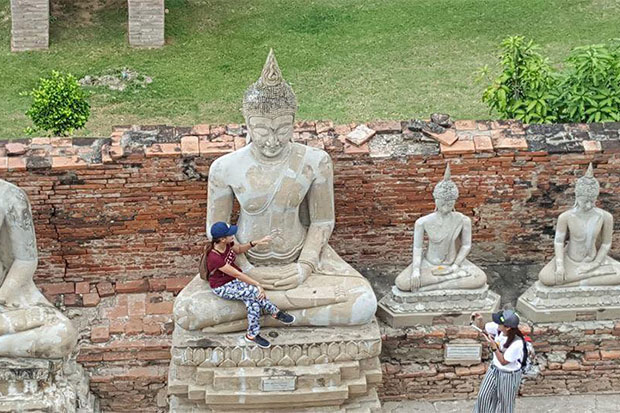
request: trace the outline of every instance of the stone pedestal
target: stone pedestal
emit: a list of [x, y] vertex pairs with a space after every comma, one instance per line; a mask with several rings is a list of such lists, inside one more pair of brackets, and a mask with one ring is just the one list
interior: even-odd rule
[[500, 301], [500, 296], [489, 290], [487, 285], [480, 289], [464, 290], [442, 290], [423, 292], [403, 292], [394, 285], [391, 291], [379, 301], [377, 315], [391, 326], [397, 328], [419, 325], [447, 324], [462, 325], [469, 323], [471, 313], [475, 311], [480, 313], [486, 318], [499, 309]]
[[11, 34], [11, 51], [21, 51], [47, 49], [49, 42], [49, 0], [11, 0], [11, 17], [12, 21]]
[[164, 45], [164, 0], [128, 0], [128, 20], [129, 42], [132, 47], [160, 47]]
[[582, 287], [562, 287], [558, 286], [548, 287], [538, 281], [517, 300], [517, 310], [519, 314], [534, 322], [560, 322], [602, 320], [620, 320], [620, 286]]
[[65, 361], [58, 359], [0, 358], [0, 412], [99, 412], [97, 399], [89, 392], [88, 380], [81, 366], [73, 360]]
[[365, 326], [308, 328], [264, 328], [261, 333], [273, 343], [270, 349], [262, 349], [245, 341], [243, 332], [227, 334], [208, 334], [200, 332], [188, 332], [176, 326], [173, 337], [172, 358], [169, 371], [168, 388], [171, 412], [199, 412], [222, 411], [267, 412], [281, 411], [310, 412], [380, 412], [380, 405], [375, 388], [381, 382], [382, 374], [378, 356], [381, 351], [381, 338], [377, 322], [373, 322]]

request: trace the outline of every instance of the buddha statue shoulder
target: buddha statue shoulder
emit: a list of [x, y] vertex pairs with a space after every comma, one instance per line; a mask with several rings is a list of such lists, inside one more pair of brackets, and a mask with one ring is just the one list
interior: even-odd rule
[[[458, 197], [458, 188], [451, 179], [450, 169], [448, 164], [443, 179], [437, 184], [433, 192], [436, 207], [435, 212], [417, 219], [414, 226], [413, 249], [413, 259], [411, 264], [396, 277], [396, 287], [403, 291], [421, 291], [465, 289], [475, 289], [483, 287], [487, 281], [485, 273], [478, 267], [466, 259], [471, 249], [472, 227], [470, 218], [454, 210], [455, 203]], [[425, 235], [429, 241], [426, 251], [424, 251], [424, 241]]]
[[[237, 256], [237, 265], [266, 289], [268, 298], [276, 305], [296, 317], [296, 325], [315, 326], [367, 324], [373, 317], [376, 309], [376, 298], [367, 280], [340, 257], [328, 243], [335, 224], [332, 161], [325, 151], [292, 142], [297, 100], [289, 84], [284, 81], [274, 55], [271, 50], [259, 79], [244, 93], [243, 112], [248, 130], [248, 146], [219, 158], [210, 167], [208, 183], [207, 228], [217, 221], [230, 222], [235, 199], [240, 207], [236, 240], [242, 244], [271, 234], [272, 241]], [[205, 281], [196, 276], [175, 300], [174, 314], [177, 324], [184, 329], [212, 332], [230, 332], [245, 329], [246, 311], [243, 304], [224, 300], [214, 295]], [[266, 326], [272, 321], [267, 317]]]
[[48, 301], [35, 286], [33, 278], [38, 262], [35, 231], [29, 201], [23, 190], [8, 182], [0, 179], [0, 357], [9, 357], [61, 358], [69, 354], [75, 346], [77, 339], [77, 332], [68, 319]]
[[575, 203], [573, 208], [560, 214], [557, 222], [554, 243], [554, 258], [540, 271], [539, 278], [542, 284], [549, 286], [561, 285], [566, 286], [607, 286], [620, 285], [620, 263], [607, 255], [611, 248], [613, 229], [613, 214], [595, 206], [601, 186], [594, 176], [591, 163], [585, 175], [577, 180], [575, 188]]

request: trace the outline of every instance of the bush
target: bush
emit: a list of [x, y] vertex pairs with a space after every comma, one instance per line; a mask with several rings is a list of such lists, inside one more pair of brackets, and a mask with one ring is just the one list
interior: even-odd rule
[[[504, 119], [517, 119], [527, 123], [570, 122], [592, 122], [620, 120], [620, 47], [610, 45], [595, 45], [575, 48], [566, 60], [565, 70], [561, 71], [552, 69], [547, 60], [537, 52], [538, 46], [520, 36], [506, 38], [501, 44], [500, 64], [502, 72], [483, 92], [482, 101], [486, 103], [492, 112], [496, 111]], [[487, 76], [488, 70], [485, 66], [481, 71], [481, 77]]]
[[57, 136], [65, 136], [84, 126], [90, 115], [90, 106], [86, 99], [86, 94], [74, 76], [70, 74], [65, 74], [52, 70], [51, 76], [39, 79], [38, 86], [29, 93], [35, 101], [25, 115], [31, 118], [37, 130], [47, 131]]

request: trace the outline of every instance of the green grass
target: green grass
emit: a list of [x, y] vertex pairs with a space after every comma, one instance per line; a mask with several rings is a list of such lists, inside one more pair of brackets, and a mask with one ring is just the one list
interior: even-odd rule
[[9, 53], [10, 31], [9, 0], [0, 0], [0, 138], [21, 136], [30, 122], [25, 116], [30, 100], [19, 93], [31, 90], [39, 77], [47, 75], [52, 69], [70, 72], [79, 77], [121, 67], [129, 67], [154, 78], [154, 82], [145, 89], [116, 92], [101, 89], [93, 90], [91, 120], [78, 135], [107, 136], [113, 125], [130, 123], [190, 125], [197, 123], [235, 122], [242, 120], [239, 110], [243, 92], [259, 75], [269, 48], [273, 47], [285, 77], [296, 91], [300, 105], [299, 119], [332, 119], [339, 122], [426, 117], [433, 111], [447, 112], [457, 118], [488, 118], [489, 114], [479, 98], [484, 85], [474, 83], [476, 69], [485, 64], [495, 65], [499, 42], [507, 36], [519, 34], [535, 40], [552, 62], [561, 62], [572, 47], [606, 41], [619, 36], [620, 6], [617, 0], [254, 0], [166, 0], [166, 47], [156, 50], [135, 50], [128, 47], [126, 40], [127, 2], [111, 0], [86, 23], [76, 6], [64, 6], [63, 13], [52, 19], [49, 52]]

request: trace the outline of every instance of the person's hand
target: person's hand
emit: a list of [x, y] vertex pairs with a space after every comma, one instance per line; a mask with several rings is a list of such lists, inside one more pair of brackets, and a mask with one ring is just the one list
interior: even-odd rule
[[419, 289], [421, 286], [421, 280], [420, 278], [421, 276], [419, 267], [415, 267], [412, 269], [411, 278], [411, 290], [413, 291]]
[[312, 272], [312, 268], [309, 264], [305, 263], [298, 263], [297, 266], [298, 270], [295, 274], [279, 280], [274, 283], [274, 289], [283, 290], [287, 290], [298, 287], [300, 285], [309, 277]]
[[268, 235], [256, 241], [252, 241], [252, 242], [254, 245], [255, 246], [263, 245], [267, 245], [271, 242], [273, 238], [269, 235]]
[[258, 293], [257, 298], [260, 300], [265, 299], [266, 295], [265, 291], [261, 285], [257, 285]]
[[564, 284], [566, 280], [566, 275], [563, 263], [556, 263], [555, 278], [556, 284], [559, 285]]

